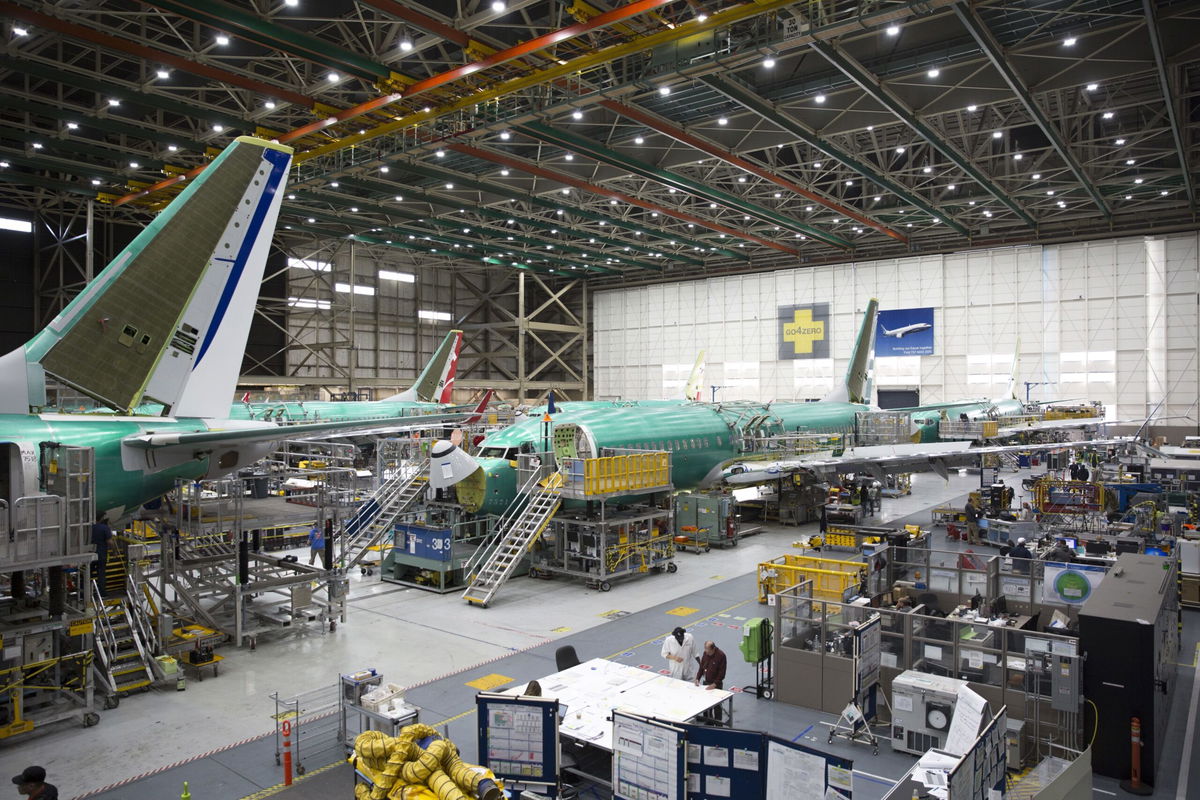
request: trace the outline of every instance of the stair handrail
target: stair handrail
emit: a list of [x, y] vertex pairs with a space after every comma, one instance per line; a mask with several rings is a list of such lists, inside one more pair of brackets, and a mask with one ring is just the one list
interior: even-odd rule
[[391, 501], [415, 480], [422, 476], [422, 464], [429, 464], [427, 459], [408, 470], [398, 470], [396, 474], [383, 483], [359, 509], [359, 513], [370, 508], [368, 513], [360, 518], [357, 512], [347, 523], [347, 537], [344, 544], [349, 549], [370, 530], [380, 514], [387, 508]]
[[116, 649], [116, 640], [107, 611], [106, 600], [100, 592], [97, 580], [93, 578], [91, 582], [93, 605], [95, 609], [95, 624], [94, 647], [100, 651], [101, 659], [105, 669], [109, 669]]
[[152, 656], [162, 653], [162, 644], [159, 640], [155, 625], [150, 624], [151, 616], [145, 607], [144, 596], [138, 591], [138, 587], [132, 576], [126, 574], [126, 606], [131, 622], [135, 623]]
[[533, 472], [529, 479], [518, 490], [513, 500], [497, 520], [489, 537], [478, 546], [475, 551], [463, 564], [463, 575], [470, 576], [470, 582], [474, 581], [474, 576], [482, 565], [491, 559], [492, 555], [498, 548], [513, 525], [527, 506], [535, 489], [543, 478], [543, 474], [553, 474], [554, 470], [548, 466]]

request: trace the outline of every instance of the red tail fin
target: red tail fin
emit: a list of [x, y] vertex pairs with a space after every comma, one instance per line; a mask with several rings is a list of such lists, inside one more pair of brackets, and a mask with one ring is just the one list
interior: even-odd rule
[[443, 389], [437, 401], [443, 404], [451, 404], [453, 388], [457, 368], [457, 364], [463, 339], [463, 334], [460, 330], [457, 334], [453, 349], [449, 359], [449, 364], [444, 378]]
[[466, 425], [473, 424], [481, 420], [486, 412], [487, 407], [494, 395], [494, 390], [488, 389], [482, 399], [477, 405], [472, 416], [462, 423]]

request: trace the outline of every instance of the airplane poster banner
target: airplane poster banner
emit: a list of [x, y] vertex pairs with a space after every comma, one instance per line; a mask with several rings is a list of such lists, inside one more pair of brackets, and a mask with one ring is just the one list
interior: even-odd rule
[[879, 312], [875, 341], [875, 357], [886, 357], [934, 355], [934, 309], [930, 307], [922, 308], [900, 309]]
[[780, 306], [778, 318], [780, 359], [810, 359], [830, 357], [830, 316], [828, 303], [812, 303], [814, 304]]

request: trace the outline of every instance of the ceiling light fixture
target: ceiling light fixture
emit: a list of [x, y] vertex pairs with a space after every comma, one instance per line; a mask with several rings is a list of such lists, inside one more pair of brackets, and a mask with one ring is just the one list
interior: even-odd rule
[[576, 110], [572, 112], [572, 118], [576, 120], [582, 120], [584, 114], [580, 110]]
[[817, 94], [814, 98], [814, 102], [821, 104], [825, 103], [827, 97], [823, 94]]
[[1075, 45], [1077, 41], [1075, 37], [1069, 37], [1063, 40], [1063, 46], [1070, 47]]
[[664, 85], [659, 87], [658, 91], [661, 96], [668, 96], [671, 92], [671, 87]]
[[776, 59], [772, 55], [768, 55], [762, 62], [762, 66], [767, 69], [775, 68], [776, 63]]
[[158, 79], [165, 80], [170, 77], [170, 73], [166, 70], [161, 69], [156, 71], [156, 75]]
[[886, 28], [887, 35], [892, 36], [897, 36], [900, 32], [900, 27], [896, 25], [892, 25]]
[[940, 70], [937, 68], [932, 68], [927, 71], [927, 76], [930, 78], [937, 78], [940, 74]]
[[1114, 116], [1114, 112], [1110, 111], [1105, 111], [1102, 116], [1105, 120], [1112, 119]]
[[717, 121], [719, 125], [723, 126], [728, 124], [728, 119], [725, 117], [720, 117]]
[[971, 104], [966, 107], [967, 112], [973, 112], [977, 111], [977, 105], [973, 104]]
[[216, 44], [220, 46], [227, 46], [230, 42], [229, 38], [224, 35], [217, 35], [215, 39]]
[[1003, 132], [1001, 131], [994, 131], [992, 134], [992, 138], [995, 139], [999, 139], [1003, 137]]

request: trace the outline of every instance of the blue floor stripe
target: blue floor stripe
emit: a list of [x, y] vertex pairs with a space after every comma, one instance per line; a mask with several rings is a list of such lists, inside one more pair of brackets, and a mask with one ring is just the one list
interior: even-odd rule
[[794, 738], [793, 738], [792, 742], [796, 742], [806, 734], [813, 729], [814, 725], [809, 725], [808, 727]]

